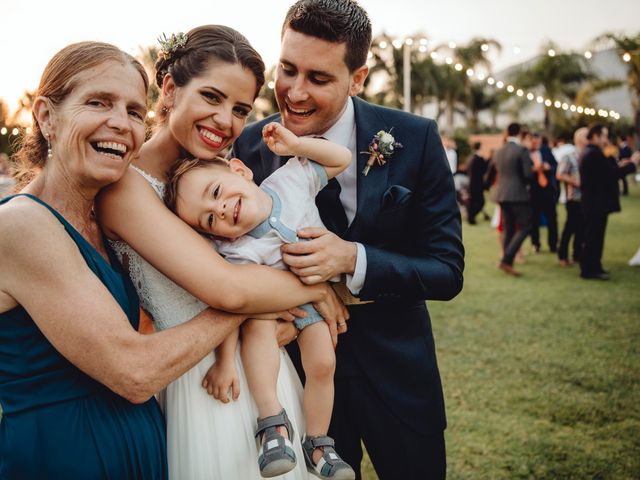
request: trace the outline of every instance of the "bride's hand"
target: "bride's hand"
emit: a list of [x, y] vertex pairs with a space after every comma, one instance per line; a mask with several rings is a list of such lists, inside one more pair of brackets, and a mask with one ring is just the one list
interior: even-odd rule
[[[306, 313], [301, 309], [297, 308], [293, 308], [288, 310], [277, 312], [262, 313], [250, 316], [252, 319], [263, 320], [281, 320], [289, 322], [292, 322], [297, 316], [306, 316]], [[299, 312], [303, 312], [305, 315], [300, 315]]]
[[280, 347], [288, 344], [297, 339], [299, 331], [293, 322], [278, 321], [276, 329], [276, 336], [278, 344]]
[[208, 370], [201, 384], [207, 391], [212, 396], [223, 403], [230, 403], [229, 395], [234, 401], [238, 399], [240, 392], [240, 382], [235, 367], [232, 362], [227, 363], [223, 362], [215, 362]]
[[337, 334], [346, 332], [347, 328], [346, 322], [349, 318], [349, 314], [344, 304], [331, 287], [326, 283], [327, 293], [323, 301], [313, 303], [314, 308], [318, 311], [325, 321], [328, 324], [334, 348], [337, 346]]

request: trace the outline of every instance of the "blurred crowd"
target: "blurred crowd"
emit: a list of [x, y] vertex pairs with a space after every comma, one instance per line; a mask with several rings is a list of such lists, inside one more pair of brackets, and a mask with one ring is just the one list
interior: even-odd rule
[[[481, 155], [482, 144], [476, 141], [472, 146], [473, 153], [463, 167], [458, 165], [452, 140], [445, 139], [444, 145], [454, 176], [459, 202], [470, 225], [475, 225], [479, 214], [487, 221], [490, 217], [485, 211], [485, 192], [490, 191], [491, 199], [498, 205], [490, 221], [497, 230], [501, 253], [499, 268], [508, 274], [516, 277], [522, 274], [513, 267], [522, 257], [521, 248], [525, 239], [530, 238], [533, 252], [541, 252], [540, 226], [547, 226], [546, 248], [558, 256], [559, 265], [563, 267], [579, 264], [581, 278], [607, 280], [610, 274], [601, 264], [608, 214], [621, 210], [619, 196], [629, 194], [628, 181], [636, 181], [640, 152], [634, 152], [626, 136], [611, 136], [606, 127], [598, 123], [577, 129], [572, 136], [560, 136], [552, 140], [517, 123], [508, 126], [502, 147], [492, 151], [489, 158]], [[566, 209], [565, 225], [559, 226], [557, 211], [559, 204]], [[640, 266], [640, 249], [628, 263]]]

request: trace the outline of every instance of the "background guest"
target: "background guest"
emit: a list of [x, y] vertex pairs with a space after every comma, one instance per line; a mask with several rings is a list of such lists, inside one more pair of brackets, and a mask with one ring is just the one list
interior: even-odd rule
[[608, 144], [608, 129], [600, 124], [596, 123], [589, 127], [587, 135], [588, 143], [580, 159], [580, 172], [582, 199], [582, 207], [585, 223], [585, 237], [584, 248], [581, 258], [581, 278], [590, 279], [609, 280], [609, 274], [602, 266], [601, 262], [607, 221], [609, 213], [620, 211], [618, 181], [622, 176], [635, 171], [635, 165], [628, 159], [616, 164], [615, 159], [605, 156], [603, 150]]
[[480, 155], [481, 142], [475, 142], [473, 145], [473, 154], [467, 165], [467, 174], [469, 178], [469, 197], [467, 205], [467, 217], [468, 223], [472, 225], [476, 223], [475, 216], [482, 211], [485, 203], [484, 194], [485, 181], [484, 177], [487, 170], [488, 161]]

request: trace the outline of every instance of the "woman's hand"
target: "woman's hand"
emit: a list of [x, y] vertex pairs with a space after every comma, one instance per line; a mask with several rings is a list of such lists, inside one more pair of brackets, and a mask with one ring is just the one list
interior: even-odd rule
[[233, 401], [238, 399], [240, 392], [240, 382], [234, 364], [231, 362], [216, 361], [207, 372], [202, 382], [202, 386], [206, 389], [208, 393], [221, 402], [226, 404], [230, 402], [229, 395]]
[[347, 309], [342, 301], [328, 284], [325, 284], [327, 291], [324, 300], [319, 302], [313, 303], [314, 308], [318, 311], [328, 325], [332, 339], [333, 344], [335, 349], [337, 343], [337, 337], [338, 333], [343, 333], [347, 331], [347, 327], [346, 323], [349, 318], [349, 314]]

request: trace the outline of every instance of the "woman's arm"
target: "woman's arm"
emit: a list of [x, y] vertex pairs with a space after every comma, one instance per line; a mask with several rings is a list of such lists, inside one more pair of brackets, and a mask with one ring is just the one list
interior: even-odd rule
[[156, 268], [176, 283], [208, 305], [226, 311], [248, 313], [283, 310], [309, 302], [323, 302], [333, 294], [327, 285], [320, 285], [315, 288], [307, 288], [292, 273], [258, 265], [235, 265], [225, 261], [207, 241], [166, 208], [155, 192], [143, 178], [130, 169], [119, 182], [104, 189], [97, 199], [96, 210], [100, 223], [109, 237], [122, 239]]
[[75, 244], [53, 216], [42, 206], [12, 205], [11, 211], [5, 210], [0, 217], [0, 230], [4, 233], [0, 238], [0, 290], [25, 308], [44, 335], [61, 354], [85, 373], [134, 403], [143, 402], [194, 365], [217, 345], [244, 320], [244, 316], [206, 310], [195, 318], [181, 325], [161, 332], [148, 335], [140, 334], [133, 329], [120, 306], [102, 283], [89, 268]]

